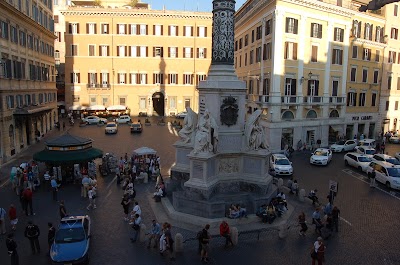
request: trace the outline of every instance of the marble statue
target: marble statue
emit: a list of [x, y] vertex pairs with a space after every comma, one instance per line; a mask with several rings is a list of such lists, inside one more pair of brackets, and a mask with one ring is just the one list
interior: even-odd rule
[[199, 119], [196, 130], [195, 136], [194, 151], [193, 149], [194, 154], [201, 153], [205, 153], [216, 152], [216, 148], [218, 143], [218, 127], [216, 122], [214, 118], [210, 114], [210, 112], [206, 109], [203, 115]]
[[246, 123], [245, 131], [246, 141], [246, 147], [250, 150], [268, 149], [266, 142], [265, 141], [266, 139], [263, 127], [259, 124], [260, 118], [261, 120], [261, 115], [262, 111], [260, 110], [256, 110], [248, 119]]
[[186, 110], [187, 111], [187, 115], [184, 119], [183, 123], [183, 127], [178, 133], [183, 143], [187, 144], [188, 143], [192, 143], [192, 138], [193, 138], [197, 123], [197, 114], [189, 107], [187, 107]]

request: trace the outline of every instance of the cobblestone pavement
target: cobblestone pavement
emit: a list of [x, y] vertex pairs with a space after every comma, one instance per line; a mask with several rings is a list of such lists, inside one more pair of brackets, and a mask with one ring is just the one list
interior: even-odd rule
[[[326, 264], [369, 264], [394, 265], [400, 264], [400, 256], [398, 252], [400, 233], [397, 226], [400, 215], [399, 211], [400, 201], [396, 194], [386, 193], [386, 189], [372, 191], [364, 181], [364, 177], [353, 170], [344, 166], [342, 154], [335, 154], [331, 164], [326, 167], [317, 167], [309, 165], [308, 161], [309, 153], [295, 153], [292, 159], [295, 172], [295, 178], [299, 180], [300, 186], [308, 190], [317, 187], [320, 199], [328, 193], [328, 179], [339, 181], [339, 192], [335, 202], [341, 210], [340, 232], [327, 241]], [[150, 265], [167, 264], [165, 258], [161, 257], [155, 249], [148, 250], [143, 243], [130, 243], [129, 238], [132, 230], [124, 220], [120, 203], [122, 192], [111, 177], [99, 178], [99, 189], [98, 208], [90, 212], [86, 211], [87, 199], [80, 197], [80, 186], [68, 185], [60, 190], [59, 198], [65, 199], [69, 214], [89, 214], [93, 220], [93, 236], [90, 256], [92, 264], [100, 265], [105, 264], [129, 264]], [[277, 230], [269, 230], [261, 233], [258, 241], [258, 233], [239, 234], [239, 245], [229, 249], [223, 249], [224, 241], [220, 238], [214, 238], [211, 243], [211, 264], [310, 264], [309, 249], [316, 237], [311, 226], [311, 215], [313, 208], [309, 202], [302, 203], [288, 194], [289, 203], [295, 208], [294, 213], [289, 219], [290, 228], [287, 239], [279, 239]], [[172, 145], [177, 139], [176, 131], [168, 126], [158, 126], [154, 124], [150, 127], [145, 126], [143, 134], [130, 135], [128, 126], [121, 125], [117, 135], [104, 135], [104, 127], [91, 126], [71, 128], [70, 133], [85, 137], [91, 137], [94, 141], [94, 146], [100, 148], [105, 152], [112, 152], [120, 156], [131, 153], [133, 149], [143, 146], [155, 148], [161, 157], [162, 173], [166, 176], [175, 159], [175, 154]], [[51, 194], [42, 187], [34, 196], [34, 208], [36, 215], [29, 218], [38, 224], [43, 232], [40, 239], [42, 249], [46, 249], [47, 221], [58, 222], [58, 205], [51, 200]], [[21, 215], [16, 234], [21, 264], [50, 264], [45, 254], [30, 255], [29, 242], [23, 235], [23, 229], [29, 219]], [[138, 195], [137, 199], [142, 206], [144, 223], [149, 227], [151, 221], [155, 216], [148, 204], [148, 196], [154, 189], [154, 183], [136, 185]], [[192, 240], [184, 243], [184, 253], [178, 255], [174, 264], [201, 264], [197, 251], [197, 240]], [[16, 196], [10, 190], [10, 186], [6, 185], [0, 189], [0, 207], [7, 207], [11, 203], [16, 203], [19, 215], [20, 206]], [[8, 168], [26, 160], [35, 152], [44, 148], [41, 143], [31, 148], [17, 160], [1, 168], [0, 172], [3, 178], [9, 174]], [[297, 215], [301, 211], [305, 211], [309, 225], [308, 235], [303, 237], [298, 236]], [[0, 258], [6, 265], [9, 261], [5, 246], [5, 237], [0, 235]], [[173, 227], [173, 232], [182, 234], [185, 239], [194, 238], [196, 232]], [[399, 149], [400, 145], [387, 145], [387, 153], [392, 154]]]

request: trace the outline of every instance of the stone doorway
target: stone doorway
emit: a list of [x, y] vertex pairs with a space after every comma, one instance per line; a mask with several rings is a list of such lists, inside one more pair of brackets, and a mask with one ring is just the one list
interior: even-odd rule
[[160, 92], [157, 92], [152, 95], [152, 99], [154, 114], [157, 116], [164, 116], [165, 112], [165, 99], [164, 94]]

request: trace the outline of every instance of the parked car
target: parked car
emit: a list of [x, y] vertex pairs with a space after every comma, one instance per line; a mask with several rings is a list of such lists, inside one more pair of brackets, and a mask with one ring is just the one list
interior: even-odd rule
[[115, 122], [108, 122], [106, 125], [105, 130], [105, 134], [116, 134], [118, 131], [118, 124]]
[[187, 116], [187, 112], [186, 111], [182, 111], [184, 112], [181, 112], [175, 115], [176, 118], [183, 119]]
[[359, 140], [358, 145], [356, 148], [357, 149], [362, 146], [364, 147], [368, 147], [373, 148], [376, 146], [376, 141], [373, 139], [362, 139], [364, 140]]
[[82, 120], [88, 124], [103, 124], [107, 123], [107, 119], [98, 117], [99, 116], [88, 116], [86, 117]]
[[373, 154], [372, 161], [385, 161], [394, 165], [400, 165], [400, 162], [394, 157], [384, 154], [375, 154], [374, 156]]
[[400, 161], [400, 152], [396, 152], [398, 153], [394, 153], [396, 154], [394, 155], [396, 159]]
[[71, 216], [62, 218], [60, 224], [56, 233], [55, 238], [50, 250], [50, 257], [54, 264], [87, 264], [89, 261], [89, 256], [88, 254], [90, 246], [91, 230], [91, 221], [89, 215], [83, 216]]
[[348, 165], [356, 168], [360, 170], [361, 171], [366, 172], [366, 168], [367, 168], [371, 161], [371, 158], [368, 157], [362, 154], [354, 152], [351, 152], [344, 155], [344, 162], [347, 167]]
[[330, 149], [324, 148], [317, 148], [312, 154], [310, 158], [310, 163], [316, 165], [328, 165], [332, 158], [332, 152]]
[[339, 152], [352, 151], [357, 146], [357, 142], [354, 140], [348, 140], [346, 141], [342, 140], [336, 143], [331, 145], [330, 148], [332, 151], [333, 152]]
[[130, 132], [133, 133], [138, 132], [136, 133], [141, 133], [143, 129], [142, 126], [142, 124], [138, 122], [134, 122], [136, 123], [132, 123], [130, 127]]
[[373, 156], [376, 152], [376, 150], [375, 149], [371, 147], [366, 147], [360, 146], [356, 149], [357, 153], [363, 154], [371, 158], [373, 157]]
[[390, 137], [389, 140], [390, 143], [400, 143], [400, 140], [399, 135], [394, 135]]
[[400, 166], [396, 166], [384, 161], [372, 161], [368, 166], [366, 171], [369, 178], [370, 176], [371, 178], [372, 170], [375, 169], [375, 180], [385, 185], [389, 188], [400, 189]]
[[282, 154], [272, 154], [270, 157], [270, 169], [273, 174], [278, 175], [292, 175], [293, 173], [292, 161], [291, 163], [286, 156]]
[[131, 121], [131, 119], [129, 115], [123, 115], [119, 116], [116, 120], [117, 123], [130, 123]]

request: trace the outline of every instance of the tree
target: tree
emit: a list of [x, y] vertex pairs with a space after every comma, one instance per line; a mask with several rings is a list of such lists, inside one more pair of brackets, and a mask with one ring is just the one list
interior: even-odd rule
[[369, 2], [368, 5], [362, 5], [359, 9], [360, 12], [365, 12], [368, 10], [378, 10], [384, 6], [391, 3], [398, 2], [400, 1], [400, 0], [373, 0]]
[[130, 0], [128, 4], [127, 5], [133, 8], [134, 7], [137, 5], [138, 1], [139, 0]]

